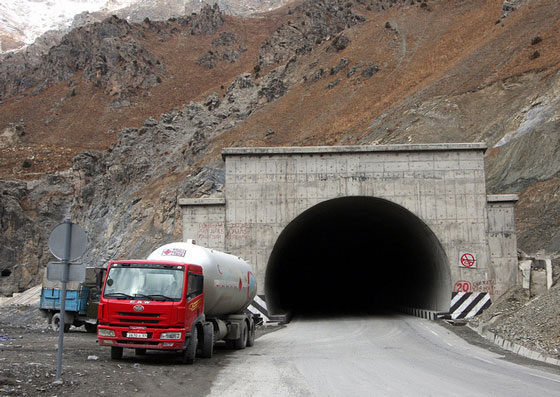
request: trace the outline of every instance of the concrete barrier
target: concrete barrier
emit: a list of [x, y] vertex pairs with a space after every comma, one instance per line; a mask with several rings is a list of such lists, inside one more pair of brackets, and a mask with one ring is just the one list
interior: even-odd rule
[[402, 313], [408, 314], [413, 316], [422, 318], [430, 320], [437, 320], [439, 312], [431, 310], [426, 309], [414, 308], [405, 306], [395, 305], [394, 309]]
[[503, 338], [488, 330], [484, 330], [479, 327], [474, 327], [467, 323], [467, 326], [489, 341], [495, 344], [503, 349], [519, 355], [530, 359], [547, 363], [553, 365], [560, 366], [560, 360], [552, 357], [547, 356], [539, 352], [531, 350], [523, 346]]

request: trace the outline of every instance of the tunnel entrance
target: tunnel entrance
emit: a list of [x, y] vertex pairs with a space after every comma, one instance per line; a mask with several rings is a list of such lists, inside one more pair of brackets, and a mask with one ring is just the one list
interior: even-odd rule
[[270, 256], [265, 277], [265, 292], [269, 311], [274, 314], [315, 315], [374, 313], [390, 308], [396, 304], [430, 310], [447, 311], [449, 307], [451, 282], [448, 259], [438, 239], [426, 224], [415, 215], [403, 207], [387, 200], [371, 197], [342, 197], [322, 202], [304, 212], [290, 222], [277, 239]]

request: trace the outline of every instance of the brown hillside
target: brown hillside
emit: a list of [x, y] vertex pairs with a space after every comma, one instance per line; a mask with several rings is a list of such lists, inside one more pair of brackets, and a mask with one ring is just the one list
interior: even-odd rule
[[[298, 57], [296, 74], [300, 80], [284, 97], [261, 110], [241, 126], [222, 137], [215, 144], [215, 155], [225, 145], [287, 145], [346, 144], [374, 142], [421, 142], [479, 140], [482, 136], [464, 126], [442, 136], [428, 132], [405, 136], [392, 132], [407, 127], [396, 121], [382, 134], [368, 135], [371, 122], [390, 109], [411, 105], [406, 100], [422, 101], [428, 98], [463, 94], [511, 77], [532, 71], [555, 71], [559, 66], [560, 42], [557, 32], [560, 27], [560, 5], [554, 0], [532, 2], [498, 23], [502, 4], [500, 0], [480, 0], [465, 2], [431, 2], [429, 7], [410, 6], [377, 12], [355, 4], [368, 21], [345, 31], [352, 44], [340, 52], [326, 52], [333, 38], [319, 46], [311, 53]], [[112, 98], [75, 75], [72, 88], [66, 81], [37, 94], [5, 100], [0, 106], [0, 125], [2, 129], [10, 123], [23, 124], [24, 130], [20, 146], [1, 149], [0, 178], [34, 178], [40, 173], [66, 169], [74, 155], [89, 148], [104, 149], [114, 142], [116, 133], [124, 127], [139, 127], [147, 117], [157, 118], [164, 112], [199, 98], [211, 91], [222, 93], [236, 75], [252, 70], [257, 61], [258, 48], [281, 24], [298, 16], [284, 8], [257, 18], [228, 17], [220, 32], [231, 32], [247, 49], [236, 63], [223, 62], [209, 70], [195, 63], [211, 46], [212, 36], [192, 36], [186, 27], [177, 24], [160, 30], [143, 25], [144, 45], [163, 61], [168, 74], [161, 84], [131, 99], [131, 107], [109, 108]], [[360, 73], [366, 65], [376, 65], [380, 71], [370, 78], [363, 78]], [[330, 75], [329, 70], [345, 57], [350, 65], [335, 75]], [[321, 68], [325, 75], [316, 81], [309, 78]], [[356, 66], [363, 67], [351, 77], [347, 77], [348, 70]], [[531, 46], [531, 40], [538, 36], [543, 42]], [[276, 132], [265, 140], [265, 131], [270, 129]], [[22, 168], [25, 159], [31, 160], [31, 167]], [[541, 54], [537, 59], [530, 59], [535, 50]], [[338, 83], [332, 89], [326, 88], [333, 83]]]
[[[390, 109], [410, 106], [409, 100], [421, 101], [437, 97], [441, 98], [469, 93], [522, 74], [537, 71], [552, 73], [559, 68], [560, 54], [560, 39], [557, 33], [560, 27], [560, 3], [553, 1], [539, 1], [517, 11], [501, 23], [495, 24], [501, 12], [502, 1], [470, 1], [466, 2], [439, 2], [432, 4], [431, 11], [415, 7], [370, 14], [366, 23], [355, 27], [345, 34], [352, 42], [346, 49], [337, 53], [325, 52], [330, 43], [324, 44], [307, 57], [299, 59], [297, 65], [302, 81], [285, 96], [249, 119], [242, 125], [216, 142], [218, 147], [232, 145], [290, 145], [351, 144], [365, 142], [427, 142], [480, 140], [481, 136], [475, 129], [468, 131], [469, 125], [476, 126], [479, 122], [476, 113], [452, 134], [441, 134], [427, 130], [414, 135], [391, 134], [391, 128], [379, 136], [366, 136], [371, 122]], [[350, 78], [346, 77], [347, 69], [359, 63], [366, 65], [372, 63], [379, 67], [379, 72], [367, 80], [358, 74]], [[349, 67], [333, 77], [327, 72], [344, 57], [350, 61]], [[326, 71], [325, 77], [315, 82], [303, 82], [303, 76], [310, 75], [321, 67]], [[534, 47], [530, 41], [538, 35], [543, 41]], [[266, 139], [264, 132], [270, 129], [276, 132], [272, 138]], [[326, 87], [339, 78], [340, 82], [332, 90]], [[536, 50], [542, 55], [534, 60], [529, 56]], [[405, 129], [406, 125], [398, 126], [398, 120], [392, 130]], [[484, 102], [480, 102], [479, 111], [483, 111]], [[311, 67], [312, 62], [317, 62], [317, 66]]]
[[[487, 161], [488, 190], [494, 193], [514, 192], [522, 195], [517, 207], [520, 248], [530, 251], [560, 252], [556, 218], [547, 218], [547, 212], [557, 213], [557, 206], [548, 206], [548, 198], [557, 197], [560, 163], [558, 130], [560, 79], [560, 2], [553, 0], [522, 1], [518, 9], [501, 19], [503, 0], [439, 1], [370, 0], [297, 1], [276, 11], [251, 18], [228, 17], [214, 35], [192, 35], [190, 26], [174, 21], [134, 25], [139, 42], [164, 65], [165, 73], [159, 85], [136, 91], [121, 108], [112, 106], [116, 98], [77, 75], [34, 95], [32, 91], [0, 102], [0, 128], [18, 124], [10, 130], [15, 143], [0, 146], [0, 179], [34, 179], [42, 174], [67, 169], [76, 153], [91, 149], [105, 149], [124, 136], [118, 133], [125, 127], [140, 127], [148, 117], [156, 118], [191, 101], [200, 101], [214, 92], [229, 113], [200, 105], [202, 127], [181, 119], [187, 111], [177, 110], [171, 118], [179, 117], [172, 130], [182, 134], [173, 141], [181, 155], [168, 159], [162, 157], [172, 152], [165, 149], [158, 152], [158, 163], [149, 162], [157, 169], [164, 161], [190, 176], [200, 172], [190, 165], [221, 167], [220, 149], [229, 146], [273, 146], [483, 141], [488, 144]], [[211, 51], [220, 51], [214, 42], [227, 32], [233, 34], [240, 57], [237, 61], [217, 60], [210, 70], [196, 62]], [[129, 180], [131, 173], [122, 159], [113, 159], [119, 178], [133, 185], [144, 183], [157, 193], [164, 189], [159, 175], [153, 182]], [[120, 149], [125, 154], [131, 147], [151, 153], [157, 143], [130, 131]], [[235, 97], [232, 81], [243, 72], [253, 73], [238, 80], [239, 85], [255, 83], [254, 97]], [[243, 116], [236, 115], [238, 108], [247, 105]], [[102, 172], [102, 164], [91, 175]], [[93, 155], [92, 163], [103, 162]], [[494, 146], [506, 138], [506, 145]]]
[[[199, 99], [208, 91], [222, 92], [238, 74], [252, 70], [257, 58], [258, 49], [263, 41], [281, 24], [283, 16], [271, 16], [267, 18], [244, 18], [227, 17], [220, 31], [234, 33], [237, 45], [243, 45], [246, 49], [235, 64], [221, 60], [215, 68], [207, 69], [195, 62], [212, 47], [211, 42], [217, 35], [208, 36], [202, 35], [194, 36], [189, 33], [190, 27], [170, 22], [173, 27], [166, 26], [162, 29], [153, 28], [143, 25], [144, 38], [142, 44], [160, 58], [167, 71], [165, 79], [157, 86], [132, 98], [130, 106], [115, 108], [108, 106], [115, 98], [86, 82], [78, 74], [69, 82], [59, 83], [36, 95], [30, 94], [5, 100], [0, 106], [0, 128], [4, 128], [11, 123], [23, 125], [24, 134], [21, 138], [21, 146], [0, 149], [0, 179], [25, 179], [34, 178], [43, 173], [50, 173], [68, 168], [73, 157], [80, 152], [90, 149], [105, 149], [116, 140], [116, 133], [126, 127], [139, 127], [147, 117], [159, 118], [161, 114], [185, 103]], [[32, 166], [26, 168], [21, 166], [26, 159], [31, 160]]]

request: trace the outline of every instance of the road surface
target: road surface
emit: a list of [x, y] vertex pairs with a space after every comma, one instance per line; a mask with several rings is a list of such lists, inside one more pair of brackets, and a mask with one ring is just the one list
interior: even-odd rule
[[285, 328], [259, 338], [254, 347], [233, 353], [230, 360], [213, 381], [210, 395], [215, 396], [442, 396], [560, 396], [560, 371], [549, 372], [508, 362], [500, 355], [469, 344], [452, 332], [432, 321], [401, 315], [293, 321]]

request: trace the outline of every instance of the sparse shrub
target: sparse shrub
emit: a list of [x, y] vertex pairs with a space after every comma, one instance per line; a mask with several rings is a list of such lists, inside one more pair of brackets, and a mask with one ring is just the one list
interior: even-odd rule
[[529, 57], [530, 60], [532, 60], [536, 59], [540, 57], [540, 52], [538, 51], [536, 51], [532, 53]]
[[379, 71], [379, 68], [375, 65], [371, 64], [365, 68], [361, 73], [362, 77], [366, 78], [370, 78], [371, 77]]
[[535, 45], [541, 42], [542, 40], [543, 39], [539, 36], [537, 36], [533, 38], [531, 42], [531, 45]]
[[25, 168], [30, 168], [32, 166], [32, 162], [29, 160], [24, 160], [22, 164], [22, 167]]

